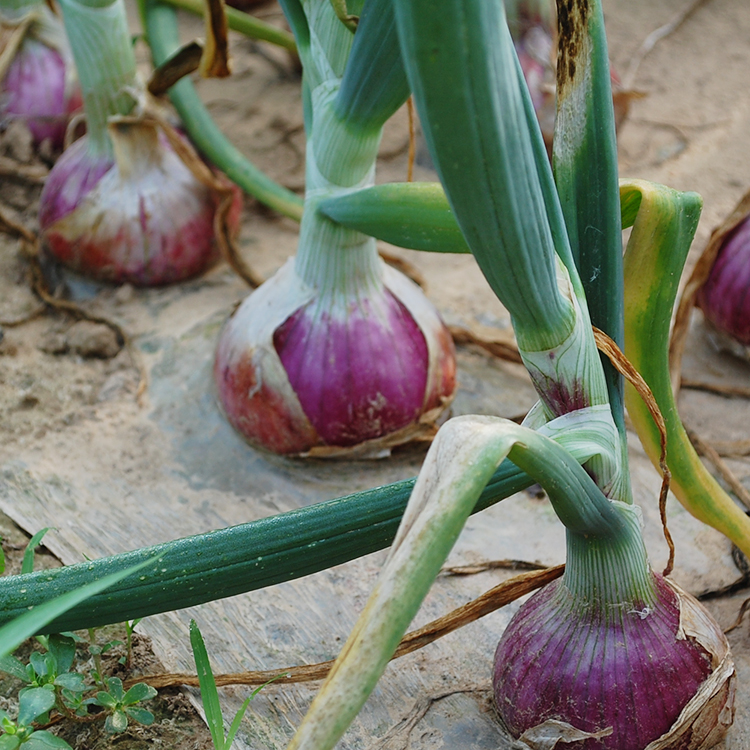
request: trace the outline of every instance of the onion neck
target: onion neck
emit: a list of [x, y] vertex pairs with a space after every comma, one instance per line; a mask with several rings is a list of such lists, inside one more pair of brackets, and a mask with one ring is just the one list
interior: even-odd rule
[[585, 606], [624, 606], [642, 609], [653, 605], [657, 597], [652, 570], [649, 565], [640, 527], [640, 509], [614, 501], [612, 505], [623, 521], [612, 534], [586, 534], [568, 529], [566, 533], [567, 545], [567, 559], [563, 583], [568, 592]]
[[123, 0], [61, 0], [64, 20], [81, 86], [87, 123], [88, 144], [90, 151], [98, 155], [112, 156], [112, 145], [107, 132], [107, 121], [112, 116], [129, 114], [133, 108], [138, 84], [135, 59], [132, 47]]
[[305, 204], [295, 265], [298, 275], [321, 294], [341, 294], [346, 300], [382, 288], [382, 266], [374, 239], [356, 231], [345, 228], [326, 218], [317, 210], [317, 206], [327, 198], [351, 192], [374, 185], [375, 165], [381, 134], [381, 127], [357, 129], [336, 114], [334, 104], [340, 85], [340, 78], [332, 77], [317, 85], [311, 92], [312, 119], [307, 147]]
[[113, 119], [109, 125], [109, 137], [112, 143], [113, 152], [120, 176], [125, 180], [149, 173], [150, 169], [161, 164], [163, 152], [159, 142], [157, 129], [152, 123], [128, 119], [122, 120]]

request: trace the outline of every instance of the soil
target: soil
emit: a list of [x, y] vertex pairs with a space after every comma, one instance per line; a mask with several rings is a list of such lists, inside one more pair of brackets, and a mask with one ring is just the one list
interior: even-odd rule
[[[215, 335], [231, 309], [248, 291], [224, 264], [182, 287], [148, 290], [92, 284], [50, 266], [47, 278], [56, 297], [73, 299], [91, 314], [112, 320], [128, 335], [127, 343], [114, 328], [46, 307], [30, 288], [29, 262], [17, 240], [0, 235], [0, 469], [3, 481], [0, 527], [9, 575], [18, 572], [26, 539], [44, 525], [55, 526], [36, 555], [37, 567], [68, 563], [263, 516], [414, 474], [425, 452], [420, 446], [398, 451], [387, 463], [356, 462], [341, 469], [316, 461], [304, 467], [254, 453], [226, 427], [206, 390]], [[750, 186], [750, 99], [743, 94], [750, 64], [750, 7], [745, 0], [705, 0], [681, 26], [657, 43], [632, 77], [628, 69], [644, 38], [689, 5], [688, 0], [605, 0], [611, 60], [626, 85], [640, 92], [619, 132], [621, 173], [702, 193], [705, 207], [689, 263], [693, 263], [709, 234]], [[335, 655], [383, 560], [376, 555], [312, 578], [252, 595], [252, 607], [239, 597], [210, 608], [147, 619], [142, 625], [132, 670], [148, 674], [191, 669], [185, 622], [196, 616], [220, 671], [314, 662]], [[346, 748], [505, 747], [489, 711], [485, 656], [510, 614], [473, 630], [471, 653], [458, 656], [458, 640], [403, 660], [400, 675], [388, 675]], [[297, 67], [285, 52], [232, 35], [234, 74], [228, 81], [201, 81], [198, 88], [217, 122], [243, 153], [274, 179], [299, 192], [304, 185], [304, 137]], [[556, 563], [563, 557], [562, 538], [543, 498], [519, 497], [515, 517], [490, 513], [460, 539], [451, 563], [476, 562], [494, 555]], [[385, 248], [414, 265], [425, 279], [427, 292], [447, 321], [483, 332], [508, 332], [508, 317], [469, 258], [447, 258]], [[110, 737], [92, 726], [61, 728], [75, 749], [210, 748], [210, 737], [190, 694], [168, 688], [149, 706], [158, 718], [153, 726]], [[471, 346], [459, 347], [460, 390], [452, 413], [491, 413], [515, 418], [535, 401], [524, 372], [516, 365], [495, 361]], [[738, 576], [727, 541], [693, 521], [674, 502], [669, 517], [678, 546], [676, 579], [694, 593], [728, 583]], [[0, 209], [34, 231], [40, 185], [34, 176], [52, 163], [50, 152], [33, 153], [25, 129], [16, 123], [0, 134], [0, 155], [18, 164], [18, 174], [0, 181]], [[258, 274], [267, 279], [295, 250], [297, 225], [245, 198], [240, 243], [243, 255]], [[235, 747], [281, 747], [315, 692], [311, 689], [269, 690]], [[697, 390], [684, 390], [679, 404], [685, 420], [709, 441], [747, 438], [748, 403]], [[686, 377], [710, 383], [749, 386], [748, 364], [711, 350], [697, 312], [684, 365]], [[723, 747], [737, 750], [750, 745], [750, 635], [746, 624], [729, 635], [741, 676], [737, 721]], [[666, 555], [652, 501], [658, 482], [635, 439], [631, 451], [636, 492], [644, 507], [649, 548], [656, 568]], [[485, 572], [466, 580], [441, 579], [420, 617], [425, 621], [495, 584], [507, 574]], [[386, 127], [377, 180], [405, 180], [408, 145], [407, 113], [402, 109]], [[709, 601], [710, 608], [725, 628], [733, 622], [745, 593]], [[740, 480], [750, 488], [750, 459], [727, 459]], [[182, 17], [185, 39], [202, 34], [200, 22]], [[277, 5], [265, 4], [255, 13], [283, 24]], [[24, 479], [34, 488], [36, 505], [30, 505], [16, 490]], [[415, 179], [435, 179], [425, 160], [419, 159]], [[227, 691], [227, 712], [246, 696]], [[13, 695], [14, 684], [0, 681], [0, 696]], [[402, 721], [423, 709], [426, 720]], [[138, 52], [145, 71], [148, 57], [141, 46]], [[520, 531], [534, 524], [535, 538]], [[144, 374], [148, 390], [139, 395]]]

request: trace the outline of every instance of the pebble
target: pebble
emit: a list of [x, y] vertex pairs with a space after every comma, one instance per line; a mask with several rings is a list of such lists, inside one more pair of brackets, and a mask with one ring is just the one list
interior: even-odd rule
[[46, 334], [39, 345], [40, 350], [48, 354], [57, 355], [66, 353], [69, 347], [66, 335], [64, 333], [52, 331]]
[[107, 325], [90, 321], [78, 321], [67, 331], [66, 338], [69, 349], [82, 357], [109, 359], [115, 356], [119, 353], [121, 346], [114, 331]]
[[133, 300], [135, 296], [135, 289], [130, 283], [125, 283], [117, 289], [114, 295], [114, 299], [117, 304], [127, 304]]

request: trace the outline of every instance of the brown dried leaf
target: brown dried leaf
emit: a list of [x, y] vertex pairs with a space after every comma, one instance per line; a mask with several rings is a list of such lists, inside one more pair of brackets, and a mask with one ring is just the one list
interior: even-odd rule
[[725, 457], [741, 457], [750, 455], [750, 439], [742, 440], [722, 440], [713, 442], [713, 447], [720, 456]]
[[588, 732], [577, 728], [568, 723], [554, 719], [550, 719], [525, 731], [514, 745], [520, 750], [554, 750], [561, 744], [577, 743], [590, 739], [600, 739], [611, 735], [614, 731], [611, 726], [595, 732]]
[[182, 78], [198, 69], [203, 56], [203, 45], [197, 41], [192, 41], [181, 48], [157, 68], [153, 72], [146, 88], [152, 96], [158, 97], [164, 94]]
[[228, 24], [226, 16], [226, 7], [223, 0], [207, 0], [206, 13], [206, 37], [198, 70], [202, 77], [207, 78], [215, 77], [219, 78], [231, 76], [228, 46]]
[[470, 344], [478, 346], [493, 356], [506, 361], [524, 364], [512, 333], [503, 334], [499, 331], [491, 338], [459, 326], [449, 326], [455, 345]]
[[427, 286], [423, 275], [413, 264], [397, 255], [379, 249], [379, 254], [385, 263], [398, 270], [409, 278], [415, 283], [423, 289]]
[[407, 182], [413, 182], [413, 171], [416, 154], [415, 117], [413, 98], [411, 95], [407, 100], [408, 124], [409, 142], [407, 166]]
[[750, 387], [745, 387], [734, 385], [726, 385], [694, 380], [682, 377], [680, 382], [682, 388], [701, 390], [728, 397], [750, 398]]
[[23, 164], [4, 156], [0, 156], [0, 176], [8, 176], [22, 179], [33, 184], [44, 184], [50, 171], [44, 166], [40, 164]]
[[479, 563], [460, 566], [450, 566], [442, 568], [440, 572], [442, 575], [457, 576], [466, 576], [497, 569], [512, 570], [543, 570], [546, 566], [537, 563], [521, 560], [506, 559], [502, 560], [492, 560]]
[[686, 432], [693, 446], [698, 453], [708, 459], [714, 466], [746, 509], [750, 510], [750, 493], [739, 480], [729, 467], [723, 460], [716, 449], [706, 442], [701, 439], [696, 433], [685, 425]]
[[[394, 659], [416, 651], [457, 629], [477, 620], [560, 577], [564, 570], [564, 565], [518, 575], [496, 586], [474, 600], [404, 636], [392, 657]], [[311, 665], [295, 666], [284, 669], [215, 675], [217, 686], [236, 685], [260, 685], [279, 675], [287, 675], [278, 680], [279, 683], [293, 683], [324, 679], [335, 662], [328, 661]], [[168, 673], [159, 675], [142, 676], [126, 681], [126, 688], [138, 681], [144, 681], [156, 688], [178, 685], [198, 686], [198, 678], [194, 675]]]

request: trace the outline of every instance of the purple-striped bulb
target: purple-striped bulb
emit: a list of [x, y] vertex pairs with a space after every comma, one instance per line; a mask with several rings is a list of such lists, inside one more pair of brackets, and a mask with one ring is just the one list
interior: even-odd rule
[[[44, 241], [51, 254], [63, 264], [84, 275], [109, 282], [151, 286], [173, 283], [200, 274], [218, 259], [213, 222], [220, 196], [197, 179], [153, 124], [125, 118], [110, 123], [109, 131], [114, 147], [114, 157], [90, 149], [86, 135], [64, 152], [51, 171], [41, 195], [39, 219]], [[230, 222], [237, 226], [239, 216], [238, 203], [230, 214]]]
[[374, 454], [411, 439], [431, 424], [453, 397], [455, 389], [455, 364], [452, 337], [419, 288], [398, 272], [385, 266], [383, 285], [347, 298], [342, 294], [318, 295], [297, 276], [292, 259], [273, 277], [246, 299], [225, 326], [218, 346], [214, 371], [220, 402], [231, 424], [252, 444], [280, 454], [341, 455], [354, 452]]
[[56, 149], [62, 146], [67, 125], [72, 114], [80, 110], [82, 106], [81, 92], [71, 73], [72, 60], [57, 48], [27, 35], [22, 42], [16, 55], [9, 66], [1, 87], [0, 108], [3, 117], [23, 120], [27, 124], [36, 145], [49, 138]]
[[705, 316], [720, 334], [724, 334], [739, 345], [730, 347], [735, 350], [750, 346], [750, 217], [743, 220], [735, 229], [728, 234], [718, 252], [708, 278], [698, 293], [698, 302]]
[[579, 750], [707, 750], [721, 739], [733, 719], [734, 669], [725, 636], [701, 604], [662, 577], [655, 575], [656, 601], [649, 606], [637, 601], [624, 606], [586, 605], [575, 599], [560, 579], [541, 590], [520, 608], [504, 633], [496, 651], [493, 684], [498, 712], [512, 734], [517, 737], [552, 719], [594, 735], [567, 746]]

